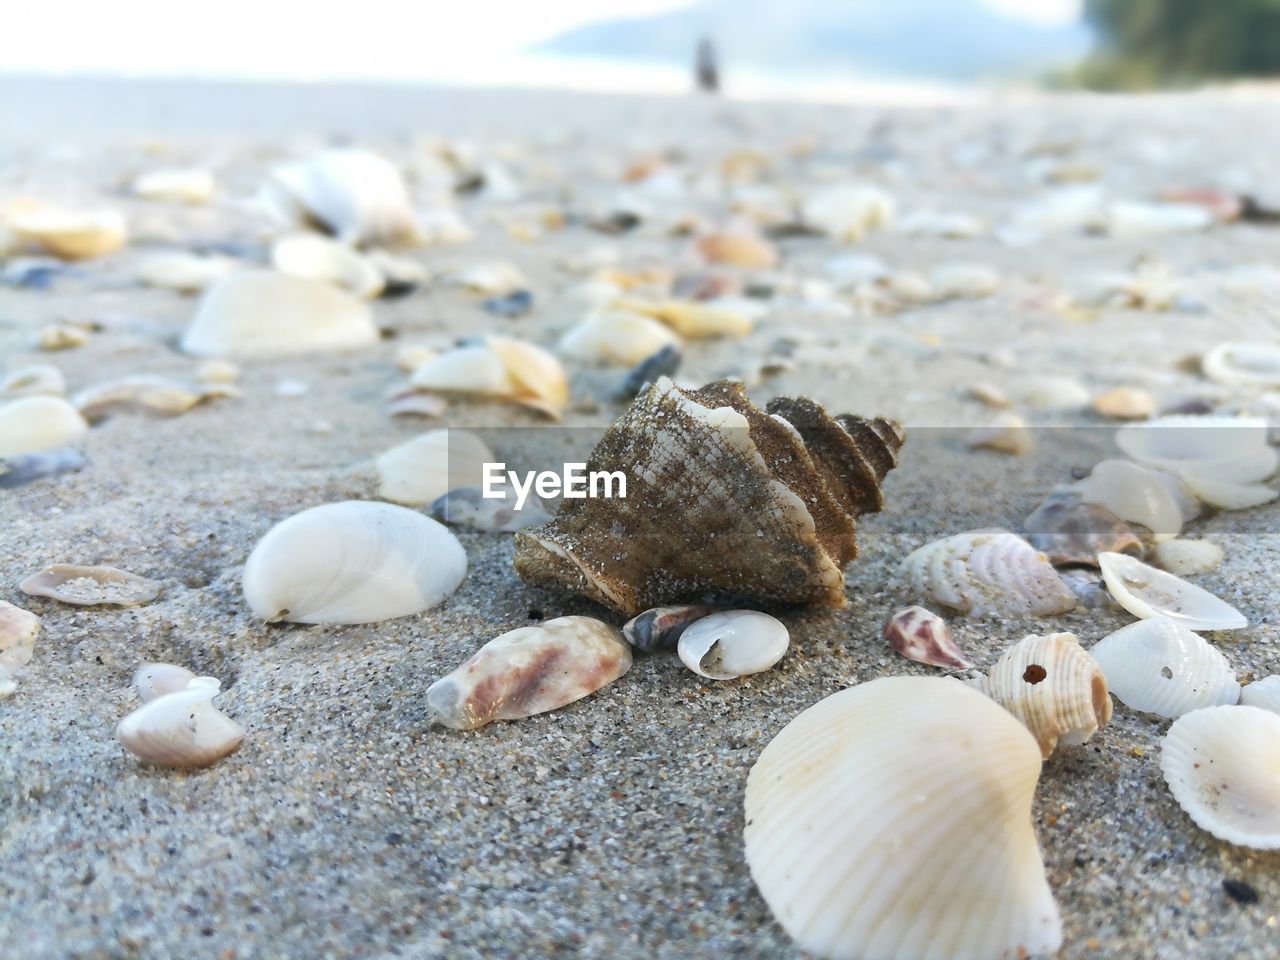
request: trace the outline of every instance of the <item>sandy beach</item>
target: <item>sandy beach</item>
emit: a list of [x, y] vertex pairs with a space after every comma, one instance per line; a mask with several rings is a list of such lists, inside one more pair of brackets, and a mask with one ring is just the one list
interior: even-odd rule
[[[1224, 340], [1275, 341], [1280, 329], [1280, 228], [1250, 221], [1133, 236], [1018, 230], [1019, 213], [1057, 187], [1092, 184], [1117, 201], [1151, 201], [1166, 189], [1213, 185], [1279, 204], [1280, 93], [1098, 98], [1020, 97], [947, 106], [837, 106], [490, 91], [0, 80], [0, 209], [20, 198], [122, 210], [130, 224], [128, 248], [60, 271], [46, 290], [0, 283], [0, 375], [37, 362], [57, 365], [72, 392], [121, 376], [152, 373], [191, 382], [201, 361], [177, 349], [197, 299], [137, 282], [138, 264], [160, 249], [215, 250], [260, 262], [275, 230], [251, 201], [269, 168], [330, 143], [356, 143], [390, 157], [421, 191], [419, 172], [440, 141], [509, 173], [515, 188], [457, 194], [473, 241], [400, 250], [434, 278], [475, 263], [509, 261], [528, 278], [535, 308], [513, 320], [483, 310], [482, 297], [431, 279], [406, 297], [371, 301], [382, 339], [365, 350], [238, 363], [240, 393], [163, 420], [118, 412], [91, 427], [82, 470], [0, 491], [0, 597], [43, 618], [33, 658], [0, 708], [0, 955], [17, 960], [161, 958], [801, 957], [755, 888], [743, 858], [743, 784], [760, 750], [800, 711], [842, 688], [881, 676], [942, 673], [894, 654], [880, 634], [885, 618], [907, 602], [893, 582], [899, 560], [918, 545], [959, 531], [1020, 524], [1052, 488], [1114, 453], [1115, 422], [1088, 410], [1015, 409], [1030, 422], [1036, 450], [1023, 456], [968, 448], [966, 434], [994, 413], [970, 393], [976, 384], [1068, 376], [1096, 395], [1121, 385], [1147, 391], [1162, 409], [1188, 402], [1276, 415], [1275, 395], [1207, 381], [1191, 362]], [[266, 625], [246, 607], [239, 578], [250, 549], [276, 522], [315, 504], [377, 497], [374, 457], [430, 428], [474, 428], [511, 464], [542, 468], [584, 455], [627, 404], [615, 395], [625, 371], [567, 361], [572, 399], [560, 425], [513, 405], [456, 399], [438, 420], [388, 417], [384, 396], [406, 379], [394, 362], [399, 348], [497, 332], [553, 348], [587, 313], [582, 262], [699, 271], [677, 222], [767, 207], [775, 195], [849, 180], [874, 184], [895, 197], [900, 225], [916, 214], [963, 213], [979, 226], [964, 238], [881, 228], [848, 245], [820, 235], [781, 236], [777, 268], [741, 271], [762, 312], [748, 337], [687, 343], [678, 383], [741, 376], [758, 405], [775, 396], [810, 396], [833, 411], [898, 418], [908, 437], [882, 513], [861, 518], [844, 609], [775, 609], [791, 632], [791, 651], [774, 670], [722, 684], [695, 677], [672, 655], [639, 656], [626, 677], [563, 710], [463, 733], [429, 725], [424, 691], [499, 633], [558, 615], [618, 615], [516, 577], [511, 534], [458, 530], [470, 567], [457, 593], [424, 614], [359, 626]], [[1230, 845], [1195, 826], [1161, 779], [1159, 743], [1170, 722], [1116, 705], [1114, 719], [1084, 746], [1058, 751], [1043, 767], [1032, 816], [1065, 928], [1063, 959], [1275, 958], [1280, 936], [1280, 854]], [[219, 707], [248, 728], [242, 748], [213, 767], [184, 774], [137, 763], [112, 734], [137, 703], [130, 677], [146, 661], [174, 662], [223, 681]], [[1223, 547], [1223, 563], [1190, 579], [1240, 609], [1249, 628], [1207, 635], [1244, 681], [1280, 672], [1277, 507], [1273, 504], [1194, 519], [1185, 532]], [[837, 286], [832, 258], [854, 254], [927, 277], [941, 264], [981, 264], [1000, 279], [993, 293], [873, 311]], [[21, 593], [17, 582], [51, 563], [110, 564], [163, 583], [160, 599], [135, 608], [75, 607]], [[958, 643], [982, 670], [1025, 634], [1071, 630], [1086, 647], [1134, 619], [1124, 611], [1079, 609], [1053, 618], [951, 621]], [[217, 174], [218, 195], [199, 207], [142, 200], [124, 186], [148, 168], [201, 166]], [[1161, 310], [1096, 290], [1157, 262], [1178, 289]], [[724, 157], [756, 150], [763, 173], [738, 189], [716, 179]], [[87, 344], [50, 353], [35, 342], [42, 327], [87, 323]], [[626, 202], [646, 211], [635, 230], [610, 236], [588, 224]], [[629, 166], [664, 156], [666, 183], [624, 180]], [[1247, 881], [1258, 902], [1228, 898], [1223, 880]]]

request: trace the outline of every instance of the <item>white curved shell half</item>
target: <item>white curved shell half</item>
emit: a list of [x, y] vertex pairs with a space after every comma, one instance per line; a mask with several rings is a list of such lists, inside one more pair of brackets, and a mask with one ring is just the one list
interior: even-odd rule
[[242, 726], [216, 709], [211, 702], [220, 691], [220, 681], [211, 677], [196, 677], [181, 690], [157, 697], [124, 718], [117, 727], [116, 736], [128, 751], [147, 763], [174, 768], [198, 768], [208, 766], [233, 752], [241, 744], [245, 732]]
[[74, 406], [60, 397], [40, 395], [22, 397], [0, 405], [0, 458], [40, 452], [76, 443], [88, 432], [88, 424]]
[[1262, 708], [1280, 714], [1280, 675], [1272, 675], [1248, 684], [1241, 689], [1240, 704]]
[[1258, 418], [1170, 416], [1140, 424], [1127, 425], [1117, 430], [1116, 441], [1120, 448], [1133, 459], [1153, 467], [1175, 473], [1189, 468], [1204, 478], [1245, 484], [1258, 482], [1275, 472], [1280, 455], [1268, 444], [1266, 420]]
[[1097, 464], [1077, 488], [1083, 501], [1101, 506], [1123, 520], [1140, 524], [1152, 530], [1158, 540], [1177, 536], [1187, 518], [1171, 485], [1178, 480], [1137, 464], [1122, 460], [1106, 460]]
[[748, 610], [731, 610], [714, 613], [697, 620], [685, 629], [679, 638], [677, 651], [683, 663], [696, 674], [714, 680], [727, 680], [768, 670], [784, 657], [789, 645], [789, 634], [786, 627], [776, 618], [760, 612]]
[[399, 503], [413, 505], [429, 504], [450, 491], [462, 487], [483, 485], [483, 464], [496, 461], [493, 452], [479, 436], [466, 430], [447, 428], [428, 432], [386, 451], [375, 460], [379, 478], [379, 497]]
[[1245, 628], [1248, 624], [1246, 618], [1236, 609], [1207, 591], [1166, 571], [1160, 570], [1130, 556], [1112, 552], [1098, 554], [1099, 566], [1108, 589], [1117, 602], [1135, 616], [1144, 619], [1156, 616], [1164, 616], [1191, 630], [1227, 630]]

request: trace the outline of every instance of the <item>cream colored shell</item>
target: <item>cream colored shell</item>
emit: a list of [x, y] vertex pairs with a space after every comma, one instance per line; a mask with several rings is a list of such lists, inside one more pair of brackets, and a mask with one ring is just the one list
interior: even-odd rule
[[390, 501], [411, 505], [431, 504], [439, 497], [459, 487], [483, 485], [483, 464], [496, 461], [494, 454], [479, 436], [466, 430], [448, 428], [428, 432], [386, 451], [375, 460], [379, 478], [379, 496]]
[[583, 362], [605, 366], [633, 366], [669, 345], [680, 343], [679, 338], [664, 324], [647, 316], [618, 310], [609, 310], [590, 316], [567, 332], [560, 341], [559, 348], [563, 355]]
[[526, 341], [500, 336], [489, 336], [478, 342], [461, 346], [432, 358], [415, 370], [410, 380], [412, 387], [428, 392], [486, 397], [512, 402], [529, 407], [558, 420], [569, 401], [568, 377], [558, 359], [546, 350]]
[[88, 424], [74, 406], [60, 397], [38, 395], [22, 397], [0, 404], [0, 458], [45, 451], [79, 442], [88, 431]]
[[220, 681], [211, 677], [195, 677], [181, 690], [154, 698], [122, 720], [116, 730], [117, 738], [126, 749], [143, 761], [159, 766], [177, 768], [199, 768], [208, 766], [235, 751], [243, 740], [244, 730], [242, 726], [216, 709], [211, 702], [220, 692]]
[[1165, 616], [1191, 630], [1227, 630], [1244, 628], [1249, 624], [1242, 614], [1224, 601], [1195, 585], [1124, 554], [1105, 552], [1098, 555], [1099, 566], [1108, 589], [1117, 602], [1136, 617]]

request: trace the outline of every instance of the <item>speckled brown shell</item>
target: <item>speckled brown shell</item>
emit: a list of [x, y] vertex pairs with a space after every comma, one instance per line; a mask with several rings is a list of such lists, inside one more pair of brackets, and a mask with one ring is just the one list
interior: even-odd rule
[[844, 606], [843, 568], [856, 556], [855, 516], [883, 507], [882, 480], [895, 463], [903, 438], [900, 426], [888, 420], [829, 415], [810, 399], [777, 398], [762, 412], [751, 403], [740, 383], [719, 380], [698, 390], [683, 391], [662, 377], [604, 434], [588, 461], [587, 471], [622, 471], [627, 477], [627, 498], [566, 500], [558, 517], [549, 524], [517, 533], [515, 566], [524, 580], [586, 596], [631, 616], [651, 607], [713, 595], [766, 602]]

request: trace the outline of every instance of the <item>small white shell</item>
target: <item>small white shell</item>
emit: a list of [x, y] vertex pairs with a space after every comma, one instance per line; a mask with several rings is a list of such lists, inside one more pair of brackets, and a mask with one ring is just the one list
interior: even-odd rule
[[1118, 603], [1135, 616], [1144, 619], [1156, 616], [1165, 616], [1191, 630], [1224, 630], [1239, 629], [1248, 626], [1246, 618], [1230, 605], [1206, 591], [1167, 572], [1154, 568], [1131, 556], [1110, 552], [1098, 554], [1100, 569], [1109, 590]]
[[834, 239], [849, 242], [856, 242], [869, 230], [888, 226], [894, 219], [896, 204], [892, 196], [878, 187], [854, 183], [827, 186], [812, 193], [803, 201], [800, 212], [804, 222]]
[[874, 680], [832, 695], [794, 718], [766, 747], [748, 775], [744, 806], [746, 859], [753, 878], [777, 920], [804, 951], [843, 960], [913, 960], [924, 957], [970, 960], [1050, 954], [1061, 945], [1062, 929], [1032, 825], [1033, 795], [1041, 767], [1040, 749], [1022, 724], [987, 697], [950, 678], [893, 677]]
[[236, 750], [245, 736], [243, 727], [216, 709], [211, 701], [220, 691], [220, 681], [211, 677], [195, 677], [182, 690], [157, 697], [124, 718], [117, 727], [116, 736], [125, 748], [144, 762], [171, 768], [199, 768], [211, 765]]
[[140, 282], [148, 286], [185, 292], [199, 292], [221, 277], [239, 268], [237, 261], [222, 256], [204, 256], [183, 251], [170, 251], [151, 255], [139, 263], [136, 274]]
[[62, 398], [49, 396], [27, 396], [0, 405], [0, 458], [44, 451], [77, 443], [88, 432], [88, 424], [74, 406]]
[[1263, 342], [1236, 341], [1219, 344], [1203, 357], [1201, 364], [1202, 370], [1206, 377], [1215, 382], [1231, 386], [1249, 386], [1272, 387], [1280, 386], [1280, 347]]
[[978, 617], [1045, 615], [1061, 613], [1073, 609], [1076, 603], [1075, 595], [1060, 579], [1049, 561], [1021, 538], [1005, 530], [984, 530], [954, 535], [922, 546], [905, 558], [901, 566], [901, 574], [911, 595], [928, 599], [952, 609]]
[[29, 595], [46, 597], [74, 605], [100, 605], [134, 606], [147, 603], [159, 596], [162, 588], [160, 583], [110, 566], [87, 566], [64, 564], [54, 564], [22, 581], [18, 587]]
[[1252, 706], [1219, 706], [1194, 711], [1174, 721], [1162, 744], [1161, 767], [1164, 778], [1179, 805], [1203, 829], [1226, 842], [1258, 849], [1280, 849], [1280, 715]]
[[1081, 648], [1077, 638], [1072, 633], [1055, 633], [1042, 636], [1029, 635], [1008, 649], [977, 686], [1021, 721], [1036, 739], [1046, 760], [1058, 746], [1076, 746], [1084, 743], [1099, 729], [1108, 723], [1112, 714], [1107, 678], [1095, 659]]
[[498, 296], [509, 294], [530, 287], [529, 281], [515, 265], [504, 261], [493, 261], [472, 264], [446, 274], [443, 278], [444, 282], [473, 293]]
[[410, 615], [435, 606], [455, 591], [466, 573], [467, 555], [454, 535], [436, 521], [406, 508], [375, 502], [349, 501], [310, 508], [279, 523], [261, 539], [250, 554], [243, 573], [244, 596], [255, 614], [269, 622], [330, 623], [346, 624], [369, 623]]
[[268, 357], [354, 349], [376, 343], [380, 337], [368, 307], [349, 295], [325, 283], [263, 270], [244, 270], [222, 277], [204, 293], [181, 345], [185, 352], [198, 356], [221, 356]]
[[1204, 540], [1172, 539], [1155, 544], [1152, 551], [1154, 561], [1164, 569], [1177, 576], [1187, 576], [1205, 572], [1219, 565], [1224, 558], [1224, 551], [1217, 544]]
[[69, 260], [84, 259], [106, 255], [118, 251], [126, 245], [128, 237], [127, 222], [119, 212], [108, 210], [82, 211], [41, 208], [16, 214], [10, 220], [10, 225], [20, 239], [34, 243], [54, 256]]
[[1124, 460], [1103, 460], [1095, 466], [1088, 477], [1081, 481], [1076, 488], [1084, 502], [1098, 504], [1122, 520], [1143, 525], [1154, 532], [1157, 539], [1174, 537], [1179, 533], [1186, 518], [1173, 486], [1178, 480], [1162, 473]]
[[216, 179], [210, 171], [199, 168], [173, 168], [153, 170], [136, 177], [133, 183], [133, 193], [146, 200], [199, 204], [208, 203], [217, 189]]
[[64, 376], [58, 368], [51, 364], [34, 364], [11, 371], [0, 382], [0, 396], [13, 397], [41, 395], [62, 396], [66, 391], [66, 384]]
[[681, 337], [692, 340], [725, 337], [741, 337], [751, 332], [753, 325], [752, 318], [740, 310], [707, 302], [684, 300], [647, 301], [632, 299], [621, 299], [614, 302], [613, 307], [626, 312], [650, 317], [666, 325]]
[[772, 616], [752, 610], [732, 610], [713, 613], [694, 622], [683, 631], [677, 645], [678, 656], [689, 669], [700, 676], [717, 680], [727, 680], [768, 670], [781, 660], [789, 647], [789, 634], [785, 625]]
[[1280, 675], [1272, 675], [1245, 685], [1242, 689], [1240, 700], [1241, 704], [1265, 709], [1280, 714]]
[[1202, 206], [1174, 203], [1147, 203], [1123, 201], [1111, 203], [1107, 208], [1105, 229], [1113, 237], [1143, 237], [1167, 234], [1195, 232], [1205, 229], [1214, 223], [1212, 214]]
[[1126, 425], [1116, 431], [1116, 441], [1121, 450], [1138, 462], [1176, 474], [1188, 469], [1199, 477], [1245, 484], [1261, 481], [1275, 472], [1280, 456], [1268, 443], [1266, 420], [1259, 418], [1168, 416], [1143, 424]]
[[559, 348], [564, 355], [588, 363], [612, 366], [632, 366], [642, 361], [668, 345], [679, 345], [679, 339], [667, 326], [648, 316], [617, 310], [609, 310], [589, 317], [568, 331], [560, 341]]
[[135, 689], [143, 703], [148, 703], [162, 696], [186, 689], [190, 682], [196, 678], [196, 674], [186, 668], [177, 665], [165, 663], [148, 663], [138, 669], [133, 679]]
[[1014, 403], [1031, 408], [1046, 410], [1078, 410], [1087, 406], [1092, 398], [1089, 390], [1077, 380], [1054, 376], [1019, 377], [1008, 384], [1007, 394]]
[[530, 407], [553, 418], [559, 418], [569, 398], [568, 378], [558, 359], [548, 352], [528, 342], [506, 337], [490, 336], [479, 343], [455, 348], [430, 360], [413, 373], [410, 383], [416, 388], [432, 392], [493, 397]]
[[478, 435], [461, 429], [441, 429], [428, 432], [384, 452], [375, 460], [379, 476], [379, 497], [402, 504], [415, 505], [429, 504], [455, 488], [482, 485], [484, 463], [497, 462], [494, 453]]
[[1089, 651], [1105, 672], [1112, 693], [1132, 709], [1171, 718], [1202, 707], [1236, 703], [1241, 689], [1224, 655], [1197, 634], [1165, 617], [1155, 617], [1126, 626], [1101, 640]]
[[383, 274], [372, 262], [346, 245], [318, 234], [294, 234], [277, 239], [271, 247], [271, 263], [274, 268], [284, 274], [331, 284], [361, 299], [369, 299], [377, 296], [383, 291], [385, 280]]
[[930, 276], [930, 281], [935, 297], [939, 299], [974, 299], [990, 296], [998, 290], [1002, 282], [1000, 274], [990, 267], [980, 264], [953, 263], [941, 265], [933, 270]]
[[1003, 411], [995, 416], [990, 423], [974, 430], [968, 436], [967, 443], [970, 448], [984, 448], [1015, 455], [1022, 455], [1030, 452], [1034, 446], [1031, 429], [1022, 417], [1010, 411]]
[[1280, 492], [1262, 484], [1238, 483], [1217, 478], [1196, 468], [1183, 468], [1178, 475], [1191, 492], [1202, 501], [1220, 509], [1231, 510], [1247, 509], [1269, 503], [1280, 497]]

